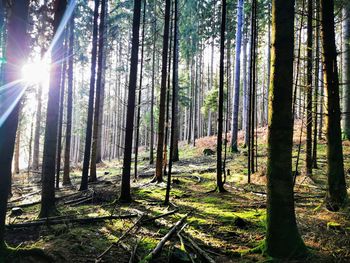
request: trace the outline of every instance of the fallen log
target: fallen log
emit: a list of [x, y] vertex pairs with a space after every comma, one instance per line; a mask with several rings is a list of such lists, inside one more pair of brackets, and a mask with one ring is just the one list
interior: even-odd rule
[[6, 225], [6, 228], [10, 229], [19, 228], [33, 227], [47, 225], [67, 224], [68, 223], [88, 224], [93, 223], [100, 222], [108, 220], [123, 219], [133, 218], [139, 216], [136, 214], [128, 214], [130, 215], [109, 216], [101, 217], [81, 218], [62, 219], [44, 220], [38, 220], [30, 222]]
[[165, 244], [172, 236], [184, 222], [187, 219], [188, 215], [189, 214], [187, 214], [176, 223], [169, 231], [160, 241], [157, 245], [142, 261], [143, 262], [150, 262], [155, 258], [161, 253], [162, 249]]

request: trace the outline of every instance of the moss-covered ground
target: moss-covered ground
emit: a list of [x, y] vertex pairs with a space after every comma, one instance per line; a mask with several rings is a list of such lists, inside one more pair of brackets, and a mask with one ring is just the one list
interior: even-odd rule
[[[227, 167], [230, 171], [225, 187], [228, 191], [224, 193], [210, 191], [215, 189], [215, 156], [203, 156], [203, 148], [215, 148], [215, 138], [204, 138], [197, 141], [197, 148], [181, 144], [180, 161], [173, 166], [174, 173], [170, 201], [170, 205], [163, 205], [166, 183], [156, 184], [150, 183], [155, 167], [148, 164], [146, 151], [141, 152], [139, 164], [140, 178], [132, 183], [133, 202], [128, 205], [122, 205], [114, 202], [118, 196], [120, 184], [121, 161], [106, 162], [99, 166], [99, 183], [90, 186], [95, 192], [93, 200], [77, 205], [64, 203], [82, 195], [68, 197], [58, 200], [58, 209], [62, 216], [81, 217], [97, 217], [113, 215], [137, 213], [152, 217], [177, 209], [178, 213], [136, 227], [117, 244], [102, 258], [101, 262], [129, 262], [131, 253], [137, 244], [136, 261], [144, 259], [159, 241], [178, 220], [188, 213], [187, 224], [184, 230], [185, 235], [190, 237], [217, 262], [254, 262], [271, 260], [258, 253], [253, 253], [254, 249], [263, 242], [265, 233], [266, 207], [265, 166], [267, 153], [266, 146], [266, 129], [260, 129], [258, 145], [258, 171], [252, 175], [252, 184], [247, 184], [247, 150], [241, 147], [239, 154], [228, 153]], [[350, 262], [350, 213], [347, 207], [336, 213], [327, 211], [323, 203], [326, 192], [326, 142], [321, 140], [318, 149], [318, 168], [314, 170], [312, 178], [304, 177], [304, 140], [302, 144], [297, 180], [295, 188], [296, 210], [300, 232], [310, 252], [310, 257], [299, 262]], [[52, 257], [54, 262], [95, 262], [96, 258], [113, 243], [115, 243], [138, 219], [112, 220], [86, 225], [68, 223], [8, 230], [6, 239], [9, 246], [24, 248], [41, 248]], [[155, 262], [179, 262], [179, 254], [188, 252], [194, 262], [205, 262], [186, 241], [181, 245], [180, 239], [176, 234], [166, 245], [161, 254]], [[33, 184], [36, 175], [23, 174], [15, 179], [12, 201], [26, 194], [40, 190], [38, 185]], [[8, 217], [8, 223], [28, 222], [37, 218], [39, 205], [23, 208], [23, 214], [16, 217]], [[72, 171], [73, 187], [60, 188], [56, 196], [63, 196], [74, 193], [79, 184], [80, 170]], [[350, 170], [350, 144], [344, 141], [344, 157], [346, 171]], [[47, 259], [25, 256], [12, 262], [47, 262]], [[20, 204], [41, 200], [39, 192], [13, 204]], [[298, 134], [296, 134], [292, 163], [296, 162], [298, 147]], [[346, 172], [348, 183], [350, 178]]]

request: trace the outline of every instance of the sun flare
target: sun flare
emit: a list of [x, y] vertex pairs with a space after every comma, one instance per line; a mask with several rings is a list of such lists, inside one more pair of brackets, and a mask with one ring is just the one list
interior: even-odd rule
[[48, 83], [49, 76], [50, 72], [50, 64], [43, 61], [38, 61], [40, 62], [32, 62], [25, 64], [22, 68], [22, 77], [23, 81], [29, 84], [40, 84], [44, 85]]

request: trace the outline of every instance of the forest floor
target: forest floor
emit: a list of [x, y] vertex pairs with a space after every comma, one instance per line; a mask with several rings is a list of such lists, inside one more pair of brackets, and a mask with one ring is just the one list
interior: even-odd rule
[[[252, 183], [247, 185], [247, 152], [242, 147], [239, 154], [228, 154], [227, 167], [231, 172], [225, 185], [227, 193], [209, 192], [215, 189], [215, 174], [216, 160], [215, 156], [203, 156], [203, 150], [207, 148], [215, 149], [215, 137], [198, 139], [196, 147], [181, 145], [180, 161], [174, 164], [170, 206], [163, 206], [166, 183], [157, 184], [149, 183], [154, 173], [154, 166], [148, 165], [146, 150], [141, 153], [139, 167], [140, 179], [132, 183], [133, 202], [128, 206], [112, 202], [118, 197], [122, 162], [118, 161], [106, 162], [99, 166], [99, 182], [91, 185], [91, 191], [74, 195], [79, 184], [80, 170], [72, 172], [73, 187], [61, 188], [57, 192], [60, 217], [65, 219], [63, 224], [52, 225], [48, 223], [38, 226], [8, 229], [6, 239], [8, 244], [13, 247], [24, 248], [39, 247], [50, 255], [52, 259], [45, 259], [37, 256], [11, 257], [8, 262], [95, 262], [98, 256], [113, 243], [119, 241], [99, 262], [129, 262], [131, 254], [135, 255], [135, 263], [145, 258], [161, 239], [177, 221], [187, 214], [186, 226], [182, 232], [183, 236], [189, 237], [216, 262], [247, 262], [270, 261], [260, 253], [254, 253], [254, 249], [264, 241], [266, 222], [266, 180], [265, 176], [266, 150], [266, 129], [259, 129], [258, 156], [258, 172], [252, 175]], [[326, 144], [322, 140], [318, 148], [318, 169], [314, 169], [312, 179], [304, 176], [303, 172], [305, 155], [303, 147], [301, 151], [300, 174], [297, 178], [295, 189], [296, 211], [299, 230], [310, 252], [310, 257], [299, 262], [350, 262], [350, 208], [334, 213], [327, 210], [324, 204], [324, 199], [326, 192]], [[161, 254], [155, 262], [207, 262], [187, 239], [182, 239], [176, 234], [166, 244]], [[40, 175], [22, 174], [14, 178], [13, 195], [9, 207], [40, 201]], [[36, 220], [40, 208], [37, 204], [22, 208], [24, 214], [8, 216], [8, 224], [15, 224]], [[68, 219], [131, 214], [138, 214], [136, 218], [108, 220], [89, 224], [70, 223]], [[138, 221], [141, 215], [150, 218], [175, 210], [174, 214], [139, 224], [118, 241], [123, 234]], [[350, 144], [344, 141], [344, 155], [346, 172], [350, 170]], [[294, 146], [293, 163], [295, 163], [298, 147]], [[298, 134], [295, 134], [295, 144], [298, 144]], [[350, 182], [349, 172], [347, 173], [348, 186]], [[136, 254], [132, 253], [137, 245]]]

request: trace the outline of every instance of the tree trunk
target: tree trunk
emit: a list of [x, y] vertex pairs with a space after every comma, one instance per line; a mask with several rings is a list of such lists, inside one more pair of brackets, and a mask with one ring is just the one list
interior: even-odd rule
[[271, 79], [269, 99], [269, 119], [268, 142], [267, 185], [267, 223], [266, 246], [267, 253], [272, 257], [282, 259], [290, 259], [306, 255], [306, 248], [298, 232], [295, 215], [293, 189], [292, 170], [293, 121], [292, 110], [293, 70], [294, 34], [294, 0], [278, 1], [280, 0], [272, 0], [272, 47], [271, 70]]
[[344, 1], [343, 14], [343, 53], [344, 55], [343, 66], [343, 87], [343, 133], [345, 140], [350, 140], [350, 3]]
[[139, 142], [140, 124], [141, 104], [142, 88], [143, 74], [144, 54], [145, 31], [146, 7], [146, 0], [144, 0], [143, 11], [142, 34], [141, 55], [140, 77], [139, 89], [138, 98], [137, 110], [136, 123], [136, 132], [135, 147], [135, 151], [134, 172], [134, 177], [136, 181], [138, 177], [137, 175], [138, 155]]
[[327, 172], [328, 180], [328, 199], [329, 209], [333, 210], [337, 210], [344, 204], [347, 197], [347, 193], [344, 170], [342, 142], [341, 137], [340, 116], [339, 80], [337, 62], [337, 53], [335, 41], [334, 8], [334, 0], [321, 0], [321, 14], [323, 54], [324, 72], [326, 96], [327, 100], [326, 105], [327, 105], [326, 126], [327, 150], [327, 160], [328, 168]]
[[97, 67], [98, 65], [96, 88], [94, 113], [93, 126], [93, 138], [91, 154], [90, 173], [89, 182], [97, 182], [97, 177], [96, 166], [98, 141], [99, 137], [98, 138], [99, 131], [101, 128], [99, 125], [99, 121], [101, 116], [100, 114], [101, 106], [100, 108], [101, 98], [101, 90], [103, 90], [102, 84], [103, 62], [103, 56], [105, 56], [104, 51], [105, 53], [104, 44], [105, 23], [106, 7], [106, 0], [101, 0], [101, 9], [99, 29], [98, 58]]
[[308, 4], [307, 27], [307, 90], [306, 88], [307, 98], [306, 104], [307, 110], [306, 136], [306, 175], [311, 177], [312, 173], [312, 81], [313, 53], [312, 55], [313, 49], [313, 0], [308, 0]]
[[[104, 109], [105, 87], [105, 79], [106, 71], [107, 53], [106, 55], [107, 50], [107, 46], [105, 43], [107, 42], [108, 34], [108, 30], [107, 25], [109, 24], [105, 21], [108, 21], [108, 1], [106, 1], [104, 8], [104, 26], [102, 30], [101, 29], [102, 28], [100, 19], [100, 31], [104, 32], [103, 33], [103, 39], [104, 43], [102, 47], [101, 46], [102, 52], [102, 56], [101, 77], [101, 84], [100, 99], [99, 108], [98, 129], [97, 149], [96, 154], [96, 163], [101, 163], [103, 158], [102, 153], [102, 140], [103, 138], [107, 138], [107, 136], [102, 136], [103, 132], [103, 123]], [[102, 14], [102, 9], [101, 11], [101, 16]]]
[[41, 128], [42, 108], [42, 85], [40, 84], [38, 85], [37, 96], [37, 108], [36, 113], [35, 128], [34, 137], [33, 154], [33, 158], [32, 169], [36, 171], [39, 170], [39, 164], [40, 144], [40, 134]]
[[68, 53], [68, 29], [65, 29], [64, 43], [64, 59], [62, 63], [61, 77], [60, 82], [59, 91], [60, 89], [59, 96], [60, 96], [59, 101], [59, 116], [58, 125], [57, 146], [57, 150], [56, 171], [56, 184], [55, 186], [57, 190], [59, 187], [59, 182], [61, 166], [61, 162], [62, 142], [62, 136], [63, 120], [64, 104], [65, 88], [66, 80], [67, 58], [66, 60]]
[[70, 174], [70, 155], [71, 149], [72, 127], [72, 122], [73, 100], [73, 71], [74, 63], [73, 65], [74, 43], [74, 18], [75, 20], [74, 13], [70, 19], [70, 28], [69, 45], [68, 58], [69, 56], [68, 65], [68, 76], [67, 99], [67, 117], [66, 136], [65, 147], [64, 162], [63, 185], [71, 185]]
[[[174, 7], [174, 37], [173, 60], [173, 95], [172, 102], [173, 106], [172, 111], [171, 137], [172, 151], [172, 155], [171, 161], [175, 162], [179, 161], [179, 151], [178, 147], [179, 135], [179, 108], [178, 101], [179, 91], [178, 76], [179, 54], [179, 37], [178, 30], [179, 32], [178, 25], [178, 2], [179, 1], [175, 0]], [[171, 173], [171, 168], [169, 162], [169, 173]]]
[[218, 118], [218, 123], [217, 146], [217, 168], [216, 166], [217, 172], [217, 189], [220, 193], [225, 191], [223, 183], [222, 172], [222, 143], [223, 121], [223, 115], [224, 93], [224, 68], [225, 44], [226, 22], [226, 0], [222, 0], [221, 28], [220, 45], [220, 64], [219, 79], [219, 83]]
[[[41, 207], [39, 217], [49, 217], [51, 214], [56, 213], [55, 198], [55, 171], [57, 143], [59, 101], [59, 91], [61, 71], [62, 70], [61, 66], [58, 62], [64, 60], [63, 41], [63, 36], [60, 35], [51, 50], [52, 61], [57, 63], [51, 63], [50, 80], [50, 87], [48, 97], [45, 137], [43, 157], [42, 178], [42, 184]], [[54, 20], [53, 22], [54, 34], [56, 33], [66, 9], [67, 1], [65, 0], [56, 0]]]
[[[8, 22], [6, 53], [7, 62], [4, 67], [4, 80], [6, 84], [13, 86], [11, 89], [6, 89], [3, 92], [3, 98], [7, 98], [9, 99], [0, 102], [0, 116], [2, 116], [0, 120], [0, 167], [1, 171], [0, 182], [0, 255], [3, 249], [5, 249], [6, 245], [4, 241], [5, 229], [5, 223], [7, 208], [7, 201], [9, 196], [11, 179], [11, 167], [15, 143], [16, 131], [18, 124], [19, 106], [19, 102], [25, 90], [21, 83], [16, 82], [16, 81], [21, 73], [20, 68], [26, 56], [28, 50], [26, 44], [26, 33], [29, 4], [29, 0], [19, 0], [13, 2]], [[15, 97], [10, 96], [15, 91]]]
[[239, 105], [240, 83], [240, 59], [241, 49], [242, 37], [243, 15], [243, 6], [244, 0], [238, 0], [237, 9], [237, 25], [236, 36], [235, 59], [235, 64], [234, 68], [235, 72], [234, 77], [234, 96], [233, 100], [232, 119], [231, 142], [231, 152], [237, 152], [238, 150], [237, 138], [238, 134], [238, 123]]
[[133, 128], [135, 104], [135, 96], [137, 84], [138, 57], [139, 49], [139, 30], [140, 26], [141, 6], [141, 0], [135, 0], [134, 3], [133, 26], [132, 29], [132, 45], [130, 65], [129, 85], [128, 94], [127, 114], [126, 119], [126, 130], [124, 148], [124, 152], [123, 169], [121, 187], [121, 193], [119, 199], [119, 201], [127, 203], [131, 201], [130, 186], [130, 180], [131, 158], [132, 154], [133, 132]]
[[98, 12], [100, 0], [95, 0], [93, 26], [92, 52], [91, 55], [91, 66], [90, 87], [89, 92], [88, 113], [86, 131], [85, 145], [83, 166], [81, 182], [80, 189], [78, 190], [83, 191], [88, 188], [88, 179], [91, 151], [92, 131], [94, 107], [95, 85], [96, 63], [97, 54], [98, 24]]
[[155, 178], [157, 182], [163, 182], [163, 154], [164, 136], [165, 114], [166, 86], [167, 88], [167, 65], [168, 59], [169, 33], [170, 11], [170, 0], [166, 0], [165, 3], [164, 31], [163, 36], [162, 66], [161, 81], [159, 105], [159, 111], [158, 134], [157, 152], [156, 167], [156, 173]]

